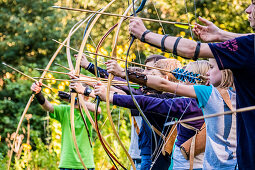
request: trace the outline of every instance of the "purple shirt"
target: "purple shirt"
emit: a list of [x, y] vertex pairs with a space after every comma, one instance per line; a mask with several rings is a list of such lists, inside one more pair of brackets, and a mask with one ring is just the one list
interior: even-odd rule
[[[203, 115], [202, 111], [199, 107], [195, 99], [189, 98], [184, 98], [164, 99], [156, 98], [140, 95], [136, 95], [135, 97], [138, 103], [145, 114], [154, 126], [163, 128], [166, 118], [169, 112], [170, 119], [166, 121], [170, 121], [172, 117], [180, 119], [180, 118], [185, 119], [199, 116]], [[113, 104], [123, 107], [134, 109], [136, 108], [130, 95], [113, 95]], [[195, 135], [194, 131], [186, 128], [178, 124], [177, 129], [177, 138], [176, 145], [179, 146], [190, 138]], [[198, 121], [189, 122], [185, 123], [198, 129], [200, 129], [204, 123], [204, 120], [196, 120]], [[162, 130], [161, 128], [157, 130]], [[170, 108], [170, 113], [169, 111]]]

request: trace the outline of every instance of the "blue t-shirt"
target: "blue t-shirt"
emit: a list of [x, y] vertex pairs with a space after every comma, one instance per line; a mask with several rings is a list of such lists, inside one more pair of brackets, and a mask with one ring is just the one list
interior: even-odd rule
[[[237, 163], [236, 156], [236, 118], [235, 114], [229, 114], [227, 115], [223, 115], [215, 117], [205, 119], [206, 129], [206, 145], [204, 157], [203, 169], [208, 170], [214, 170], [218, 169], [225, 170], [234, 169]], [[214, 86], [195, 85], [194, 88], [197, 98], [199, 105], [203, 111], [204, 115], [208, 115], [216, 113], [219, 113], [230, 110], [226, 104], [218, 91]], [[233, 108], [237, 107], [236, 106], [236, 96], [234, 91], [228, 90], [228, 91]]]
[[[220, 69], [228, 69], [232, 70], [234, 77], [234, 82], [236, 90], [237, 98], [237, 108], [242, 108], [255, 105], [255, 71], [254, 67], [255, 63], [255, 59], [254, 46], [255, 46], [254, 39], [254, 35], [248, 35], [231, 40], [221, 43], [216, 43], [208, 44], [215, 58]], [[254, 146], [255, 138], [255, 111], [248, 111], [250, 112], [237, 113], [237, 153], [238, 165], [239, 169], [255, 169], [255, 144]]]

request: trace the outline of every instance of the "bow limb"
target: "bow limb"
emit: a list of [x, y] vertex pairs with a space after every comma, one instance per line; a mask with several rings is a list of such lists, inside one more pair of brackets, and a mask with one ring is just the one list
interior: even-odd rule
[[[109, 94], [110, 96], [110, 89], [111, 83], [114, 77], [111, 73], [110, 73], [108, 77], [107, 91], [106, 94], [106, 106], [107, 110], [108, 118], [110, 122], [114, 133], [116, 137], [124, 151], [132, 165], [133, 169], [136, 169], [133, 161], [127, 150], [125, 148], [124, 144], [122, 143], [120, 138], [118, 134], [112, 119], [110, 107]], [[114, 37], [113, 44], [112, 57], [116, 58], [117, 56], [117, 44], [118, 36], [121, 26], [122, 22], [126, 19], [123, 17], [122, 17], [119, 22], [117, 31], [116, 32]], [[126, 16], [131, 8], [132, 6], [131, 4], [124, 13], [123, 15]]]
[[[82, 159], [77, 143], [75, 133], [74, 116], [74, 111], [75, 99], [77, 95], [77, 93], [71, 93], [71, 107], [70, 112], [71, 130], [74, 143], [74, 145], [76, 149], [77, 154], [85, 170], [86, 169], [87, 169]], [[77, 57], [75, 69], [75, 75], [79, 75], [80, 73], [80, 64], [82, 56], [83, 51], [85, 47], [87, 41], [90, 33], [97, 20], [98, 20], [101, 15], [100, 14], [95, 17], [95, 18], [88, 29], [84, 37]], [[102, 12], [108, 8], [115, 0], [113, 0], [108, 4], [106, 5], [104, 9], [102, 9]]]
[[[115, 161], [124, 169], [126, 169], [118, 160], [115, 155], [114, 151], [112, 149], [100, 132], [97, 125], [94, 121], [90, 114], [88, 109], [87, 108], [84, 100], [82, 95], [80, 94], [78, 94], [78, 98], [83, 109], [92, 126], [98, 134], [99, 138], [103, 141], [101, 142], [104, 148], [104, 149], [109, 150], [108, 149], [112, 151], [110, 153], [108, 150], [107, 154], [109, 154], [110, 157]], [[112, 154], [113, 152], [114, 154]]]
[[[7, 169], [9, 170], [11, 165], [11, 161], [13, 153], [16, 140], [18, 132], [19, 132], [21, 125], [30, 106], [35, 96], [35, 94], [32, 94], [26, 105], [26, 106], [19, 121], [14, 137], [13, 142], [11, 147], [11, 151], [9, 156], [8, 167]], [[51, 59], [44, 70], [44, 71], [41, 76], [39, 82], [42, 82], [44, 77], [45, 77], [46, 74], [56, 57], [62, 48], [65, 44], [67, 40], [67, 38], [66, 38], [53, 55]], [[75, 32], [76, 32], [78, 28], [76, 28], [72, 33], [71, 35]], [[86, 22], [88, 20], [86, 19], [82, 22]]]
[[[106, 142], [101, 134], [99, 130], [98, 121], [98, 110], [100, 102], [100, 99], [97, 95], [96, 97], [95, 114], [95, 131], [96, 131], [100, 141], [105, 151], [110, 158], [112, 161], [112, 159], [116, 161], [123, 169], [126, 169], [116, 158], [112, 156], [113, 155], [109, 152], [108, 148], [111, 149], [110, 147], [107, 148], [106, 145], [110, 146]], [[96, 48], [96, 52], [95, 53], [97, 54], [100, 48], [103, 43], [103, 42], [112, 31], [117, 27], [118, 23], [117, 23], [106, 32], [106, 33], [101, 39], [98, 44]], [[95, 55], [95, 65], [94, 70], [95, 68], [95, 74], [97, 78], [98, 81], [100, 76], [100, 75], [98, 71], [97, 59], [97, 55]], [[115, 155], [116, 156], [115, 152], [112, 151], [114, 150], [111, 150]], [[115, 163], [114, 165], [116, 166]]]

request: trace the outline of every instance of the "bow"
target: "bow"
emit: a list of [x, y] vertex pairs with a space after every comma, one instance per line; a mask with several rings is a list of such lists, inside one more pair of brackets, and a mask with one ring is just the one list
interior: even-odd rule
[[[8, 163], [8, 167], [7, 169], [9, 170], [11, 165], [11, 161], [13, 152], [13, 150], [16, 140], [17, 135], [20, 129], [22, 123], [29, 108], [35, 96], [35, 94], [32, 94], [27, 103], [20, 119], [17, 127], [16, 132], [14, 136], [13, 145], [12, 143], [10, 155]], [[44, 77], [45, 77], [46, 74], [53, 62], [64, 45], [66, 43], [67, 39], [68, 38], [66, 38], [63, 43], [64, 44], [61, 44], [51, 58], [45, 69], [40, 78], [42, 78], [38, 81], [41, 82], [42, 82]], [[78, 30], [76, 29], [75, 29], [72, 34]]]
[[[90, 33], [93, 27], [101, 15], [100, 13], [99, 15], [97, 15], [88, 28], [86, 33], [85, 34], [77, 57], [75, 69], [75, 75], [79, 75], [80, 73], [80, 64], [82, 56], [83, 51], [85, 47], [87, 41]], [[74, 143], [78, 156], [80, 160], [83, 165], [84, 169], [87, 169], [84, 163], [83, 162], [82, 158], [80, 154], [76, 139], [75, 133], [74, 120], [74, 111], [75, 99], [77, 95], [77, 93], [71, 93], [71, 105], [70, 112], [71, 130]], [[110, 3], [105, 6], [106, 7], [102, 9], [102, 12], [106, 10], [115, 0], [112, 0]], [[83, 101], [81, 95], [78, 95], [79, 100], [82, 101]]]
[[[125, 67], [126, 78], [127, 82], [131, 97], [137, 109], [143, 118], [144, 120], [151, 129], [152, 131], [152, 133], [154, 137], [155, 144], [155, 148], [157, 148], [157, 140], [156, 135], [152, 127], [152, 126], [147, 118], [140, 107], [134, 96], [129, 82], [128, 73], [128, 58], [131, 47], [135, 39], [135, 38], [132, 34], [132, 38], [129, 45], [126, 56]], [[136, 11], [134, 9], [134, 0], [133, 3], [133, 7], [134, 15], [133, 13], [134, 17], [136, 15]], [[139, 7], [138, 10], [141, 10]], [[145, 4], [144, 2], [143, 5]]]
[[[112, 159], [116, 161], [123, 169], [127, 169], [116, 159], [118, 158], [115, 157], [110, 153], [105, 145], [104, 141], [102, 140], [102, 136], [99, 130], [98, 123], [98, 110], [100, 102], [100, 100], [99, 96], [96, 96], [96, 100], [95, 115], [95, 119], [96, 131], [98, 135], [100, 141], [104, 149], [110, 158], [112, 161]], [[96, 52], [95, 59], [95, 65], [94, 70], [95, 68], [95, 74], [97, 78], [98, 81], [100, 76], [97, 65], [97, 55], [100, 48], [103, 42], [107, 37], [118, 25], [118, 23], [116, 24], [108, 30], [104, 36], [102, 37], [97, 46], [96, 49], [95, 54]], [[117, 168], [115, 164], [114, 164], [116, 168]], [[114, 163], [113, 160], [112, 162]]]
[[[133, 169], [136, 169], [133, 161], [131, 157], [121, 141], [116, 129], [113, 122], [110, 109], [110, 104], [109, 100], [110, 90], [111, 83], [114, 77], [111, 73], [110, 73], [108, 77], [107, 91], [106, 94], [106, 105], [108, 117], [109, 120], [113, 129], [113, 131], [118, 140], [120, 144], [127, 156], [132, 165]], [[119, 20], [118, 27], [115, 33], [113, 45], [112, 52], [112, 57], [115, 58], [116, 58], [117, 54], [117, 44], [118, 36], [121, 26], [122, 22], [126, 19], [123, 17]], [[124, 13], [123, 16], [126, 16], [130, 9], [131, 9], [132, 5], [129, 5], [129, 6]]]
[[[176, 79], [183, 81], [185, 81], [187, 80], [192, 83], [196, 83], [197, 81], [201, 81], [201, 79], [205, 80], [205, 78], [204, 77], [197, 74], [193, 74], [192, 72], [184, 72], [184, 70], [182, 69], [178, 69], [178, 68], [170, 72], [176, 77]], [[181, 26], [183, 25], [177, 26], [185, 29], [189, 29], [192, 39], [192, 40], [194, 39], [191, 28], [193, 27], [190, 23], [190, 19], [188, 14], [187, 3], [186, 5], [186, 0], [184, 0], [186, 14], [187, 14], [188, 23], [187, 26], [183, 26], [185, 27]], [[168, 120], [170, 113], [172, 105], [171, 105], [168, 112], [165, 122], [162, 132], [163, 134], [165, 130], [165, 125]], [[167, 139], [169, 140], [171, 137], [174, 131], [177, 127], [178, 126], [174, 126], [173, 130], [171, 129], [170, 133], [169, 131], [171, 126], [169, 126], [166, 131], [167, 132], [169, 132], [170, 137]], [[181, 120], [187, 108], [189, 107], [190, 103], [189, 103], [184, 111], [181, 115], [179, 121]], [[159, 151], [155, 158], [153, 164], [155, 163], [160, 154]], [[195, 0], [194, 1], [195, 15], [195, 20], [196, 18], [196, 13]], [[165, 145], [163, 141], [162, 140], [162, 144], [160, 144], [160, 148], [161, 146], [164, 147]], [[167, 142], [167, 141], [165, 142], [166, 144]], [[176, 93], [175, 94], [176, 96]], [[153, 168], [153, 165], [152, 166]]]

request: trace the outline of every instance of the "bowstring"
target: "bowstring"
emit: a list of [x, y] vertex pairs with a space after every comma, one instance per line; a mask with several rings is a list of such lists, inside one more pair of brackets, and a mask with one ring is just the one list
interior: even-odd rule
[[[170, 139], [174, 131], [177, 127], [178, 126], [175, 126], [171, 133], [169, 138], [164, 142], [163, 138], [162, 138], [160, 138], [158, 150], [157, 154], [154, 159], [152, 163], [151, 168], [152, 170], [152, 168], [159, 157], [161, 153], [161, 147], [163, 147], [164, 143], [167, 143]], [[185, 8], [188, 20], [188, 24], [190, 25], [190, 19], [188, 13], [187, 5], [185, 0], [184, 0]], [[173, 102], [172, 102], [169, 109], [166, 119], [165, 118], [165, 123], [166, 123], [169, 117], [171, 110]], [[191, 100], [188, 105], [186, 107], [181, 115], [182, 116], [178, 119], [181, 120], [186, 111], [189, 106], [191, 102]], [[190, 26], [189, 28], [192, 39], [193, 41], [194, 37]], [[173, 100], [176, 96], [176, 92], [179, 84], [181, 82], [178, 82], [174, 95]], [[154, 3], [152, 2], [155, 9], [158, 17], [159, 19], [160, 20], [157, 10]], [[168, 126], [167, 131], [166, 129], [166, 134], [168, 133], [170, 129], [173, 126]], [[196, 9], [195, 0], [194, 1], [195, 17], [196, 20]], [[164, 125], [161, 133], [164, 135], [165, 126]], [[165, 32], [162, 24], [159, 24], [162, 26], [163, 30], [162, 30], [164, 33], [165, 35]], [[161, 140], [161, 139], [162, 139], [162, 143]], [[165, 135], [167, 136], [169, 135]]]
[[[194, 36], [192, 32], [192, 27], [190, 25], [190, 19], [188, 11], [188, 9], [187, 5], [186, 0], [184, 0], [185, 9], [188, 21], [190, 33], [192, 38], [192, 40], [194, 40]], [[194, 1], [195, 1], [196, 0], [194, 0]]]
[[[151, 168], [153, 167], [156, 161], [160, 155], [161, 151], [160, 147], [161, 149], [161, 147], [164, 143], [164, 142], [163, 138], [160, 137], [158, 142], [159, 144], [158, 148], [155, 147], [155, 150], [152, 156], [153, 157], [154, 157], [154, 160], [152, 161]], [[151, 1], [156, 12], [158, 19], [158, 20], [162, 20], [161, 19], [159, 15], [158, 11], [154, 2], [152, 1]], [[169, 117], [172, 105], [172, 103], [169, 109], [168, 113], [166, 117], [165, 123], [166, 123]], [[164, 34], [166, 34], [166, 32], [164, 28], [162, 23], [160, 21], [159, 23], [162, 28], [163, 35]], [[165, 128], [165, 126], [163, 126], [163, 128], [161, 132], [163, 134], [164, 134]], [[166, 132], [168, 132], [170, 128], [170, 126], [168, 127]], [[176, 93], [175, 96], [173, 97], [176, 97]], [[155, 157], [153, 156], [155, 155]]]

